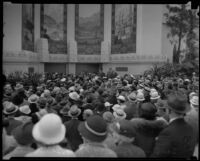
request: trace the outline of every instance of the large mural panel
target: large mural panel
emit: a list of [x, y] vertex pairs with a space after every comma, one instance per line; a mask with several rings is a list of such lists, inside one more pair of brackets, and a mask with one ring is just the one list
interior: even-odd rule
[[41, 5], [41, 37], [46, 38], [48, 39], [49, 47], [49, 52], [53, 54], [66, 54], [67, 52], [67, 5], [65, 4], [45, 4]]
[[135, 4], [113, 4], [112, 7], [112, 32], [111, 53], [114, 54], [121, 54], [132, 53], [136, 53], [136, 20], [137, 14], [136, 16], [137, 10], [137, 5]]
[[32, 4], [22, 4], [22, 50], [34, 51], [34, 5]]
[[75, 39], [77, 42], [78, 54], [85, 55], [100, 55], [101, 53], [101, 43], [103, 40], [103, 34], [104, 22], [103, 18], [104, 14], [104, 5], [96, 4], [82, 4], [78, 5], [78, 3], [75, 8]]

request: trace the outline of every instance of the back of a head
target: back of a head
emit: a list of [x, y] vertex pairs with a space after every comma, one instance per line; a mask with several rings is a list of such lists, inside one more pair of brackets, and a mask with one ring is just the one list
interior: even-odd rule
[[139, 113], [139, 117], [149, 120], [154, 120], [155, 119], [157, 110], [152, 103], [145, 103], [141, 104], [141, 107], [139, 108], [139, 112], [137, 113]]
[[179, 91], [175, 92], [174, 92], [169, 95], [167, 101], [167, 103], [170, 109], [171, 109], [177, 114], [182, 114], [187, 112], [184, 112], [188, 109], [186, 108], [189, 107], [187, 101], [187, 95], [186, 95]]
[[23, 103], [23, 99], [24, 100], [22, 96], [17, 93], [14, 93], [12, 96], [12, 103], [18, 106]]
[[103, 111], [107, 108], [105, 108], [104, 103], [100, 102], [97, 102], [95, 105], [96, 110], [99, 111]]

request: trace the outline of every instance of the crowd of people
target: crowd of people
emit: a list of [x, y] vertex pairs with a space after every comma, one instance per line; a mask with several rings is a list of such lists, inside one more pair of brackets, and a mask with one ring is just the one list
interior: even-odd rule
[[82, 73], [78, 75], [58, 73], [48, 73], [43, 75], [37, 86], [32, 85], [26, 86], [21, 82], [10, 83], [6, 80], [3, 90], [2, 108], [3, 124], [2, 137], [3, 159], [9, 159], [13, 157], [106, 157], [119, 158], [123, 157], [140, 158], [187, 158], [198, 157], [199, 125], [199, 82], [198, 78], [195, 74], [190, 78], [186, 76], [163, 77], [159, 78], [151, 75], [143, 76], [136, 76], [129, 74], [121, 76], [111, 72], [106, 74], [101, 72], [97, 74], [93, 73]]

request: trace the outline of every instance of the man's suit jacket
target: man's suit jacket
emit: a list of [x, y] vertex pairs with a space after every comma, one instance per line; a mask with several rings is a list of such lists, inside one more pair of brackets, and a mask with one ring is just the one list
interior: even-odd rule
[[153, 152], [151, 156], [152, 157], [157, 157], [162, 158], [160, 157], [171, 158], [190, 158], [193, 154], [195, 146], [195, 142], [196, 140], [194, 136], [195, 136], [195, 134], [192, 128], [189, 124], [187, 124], [183, 118], [178, 118], [170, 123], [159, 135], [156, 141]]
[[66, 138], [72, 150], [74, 151], [78, 149], [80, 144], [84, 143], [83, 142], [82, 138], [78, 130], [78, 126], [81, 122], [80, 120], [76, 119], [72, 119], [68, 121], [64, 123], [64, 124], [66, 128]]

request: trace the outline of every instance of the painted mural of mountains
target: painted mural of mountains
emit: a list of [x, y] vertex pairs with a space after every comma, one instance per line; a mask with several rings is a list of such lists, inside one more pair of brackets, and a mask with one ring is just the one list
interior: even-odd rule
[[80, 27], [83, 27], [89, 29], [93, 29], [95, 27], [100, 25], [100, 13], [96, 13], [92, 15], [93, 16], [82, 18], [84, 17], [79, 17], [79, 23]]
[[44, 15], [44, 23], [46, 27], [47, 25], [49, 36], [54, 40], [58, 40], [62, 39], [63, 29], [63, 23], [57, 23], [56, 20], [55, 20], [51, 17], [47, 15]]

